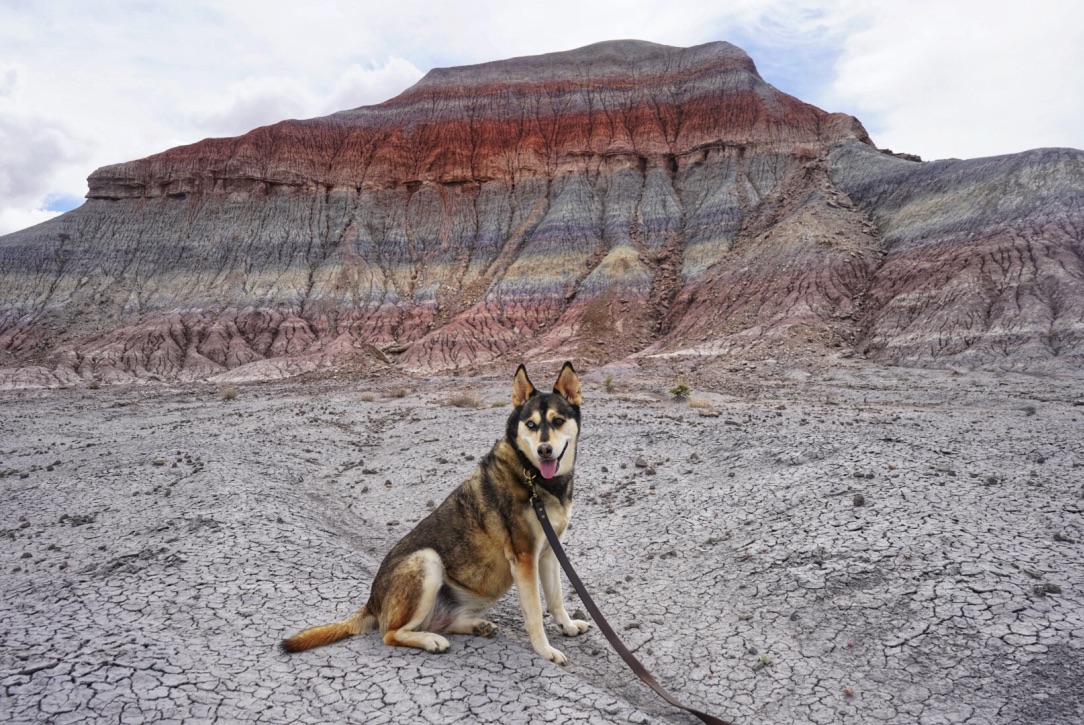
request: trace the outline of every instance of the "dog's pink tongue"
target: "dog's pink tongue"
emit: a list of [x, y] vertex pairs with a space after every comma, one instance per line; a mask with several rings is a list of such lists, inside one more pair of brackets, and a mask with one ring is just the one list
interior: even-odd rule
[[546, 479], [550, 479], [556, 474], [559, 462], [558, 459], [553, 459], [549, 460], [544, 460], [540, 461], [539, 468], [541, 475]]

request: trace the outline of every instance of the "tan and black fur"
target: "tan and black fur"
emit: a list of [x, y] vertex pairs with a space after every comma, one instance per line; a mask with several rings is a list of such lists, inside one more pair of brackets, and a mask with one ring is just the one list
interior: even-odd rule
[[481, 461], [477, 470], [436, 509], [393, 547], [379, 568], [367, 603], [347, 620], [308, 629], [282, 642], [285, 651], [298, 652], [379, 628], [385, 644], [420, 648], [433, 652], [445, 652], [450, 644], [441, 633], [495, 635], [497, 627], [479, 616], [515, 584], [525, 619], [525, 626], [535, 652], [548, 660], [564, 665], [567, 656], [550, 645], [544, 630], [539, 585], [545, 594], [548, 609], [563, 634], [573, 637], [589, 629], [588, 622], [570, 619], [564, 605], [558, 564], [530, 504], [532, 478], [558, 536], [563, 533], [571, 515], [576, 444], [580, 430], [581, 385], [571, 363], [564, 363], [551, 393], [538, 393], [520, 364], [513, 381], [512, 398], [514, 409], [507, 422], [505, 434]]

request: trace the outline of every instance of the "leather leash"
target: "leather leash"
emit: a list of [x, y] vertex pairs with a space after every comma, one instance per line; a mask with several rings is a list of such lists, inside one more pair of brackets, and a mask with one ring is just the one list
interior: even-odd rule
[[731, 725], [728, 722], [684, 705], [678, 701], [656, 681], [644, 666], [622, 642], [593, 601], [568, 559], [548, 518], [544, 503], [535, 488], [534, 477], [530, 471], [524, 471], [531, 490], [531, 503], [553, 551], [582, 602], [601, 631], [614, 649], [622, 658], [634, 674], [671, 705], [688, 712], [709, 725]]

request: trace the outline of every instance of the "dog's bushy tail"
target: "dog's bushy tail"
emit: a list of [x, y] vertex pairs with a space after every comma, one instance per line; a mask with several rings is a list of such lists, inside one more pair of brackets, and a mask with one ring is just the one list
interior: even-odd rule
[[333, 643], [347, 637], [371, 631], [376, 627], [377, 621], [376, 617], [367, 613], [367, 607], [363, 606], [360, 610], [350, 617], [344, 620], [307, 629], [294, 636], [282, 641], [281, 646], [284, 651], [289, 653], [298, 652]]

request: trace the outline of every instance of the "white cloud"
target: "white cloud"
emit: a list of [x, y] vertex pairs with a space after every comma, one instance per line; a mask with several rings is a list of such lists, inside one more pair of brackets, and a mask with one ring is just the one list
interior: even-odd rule
[[230, 84], [220, 96], [209, 96], [189, 116], [193, 127], [210, 134], [224, 136], [240, 135], [255, 128], [288, 119], [308, 118], [327, 115], [338, 111], [379, 103], [398, 94], [421, 78], [423, 73], [410, 62], [400, 58], [391, 58], [381, 65], [353, 63], [341, 72], [334, 82], [313, 88], [295, 78], [282, 76], [249, 78]]
[[250, 78], [230, 85], [222, 96], [195, 108], [190, 116], [193, 125], [214, 135], [225, 136], [239, 135], [260, 126], [287, 119], [303, 117], [315, 103], [312, 95], [307, 88], [292, 78]]
[[4, 162], [0, 167], [0, 202], [7, 200], [21, 202], [38, 197], [48, 185], [58, 167], [86, 157], [80, 152], [83, 141], [61, 124], [50, 120], [32, 116], [23, 116], [6, 108], [6, 104], [0, 104], [0, 149], [3, 149]]
[[18, 90], [21, 73], [19, 65], [11, 64], [0, 66], [0, 100], [4, 100], [14, 98]]
[[879, 145], [919, 154], [926, 158], [959, 157], [964, 158], [1010, 153], [1041, 146], [1084, 146], [1084, 87], [1079, 69], [1084, 68], [1084, 6], [1047, 0], [1035, 0], [1025, 4], [964, 0], [948, 3], [937, 0], [917, 0], [904, 4], [880, 4], [863, 18], [866, 27], [847, 38], [833, 89], [835, 98], [862, 119]]
[[336, 81], [330, 94], [322, 100], [320, 112], [326, 114], [378, 103], [390, 99], [418, 81], [425, 74], [406, 59], [398, 58], [390, 58], [382, 65], [378, 66], [374, 64], [368, 67], [355, 63], [345, 70]]
[[0, 172], [0, 235], [37, 223], [57, 214], [45, 209], [57, 179], [62, 178], [67, 169], [86, 160], [88, 140], [63, 121], [26, 112], [23, 101], [23, 67], [13, 64], [0, 67]]
[[41, 208], [25, 207], [0, 207], [0, 235], [6, 234], [33, 226], [60, 215], [63, 212], [49, 211]]

